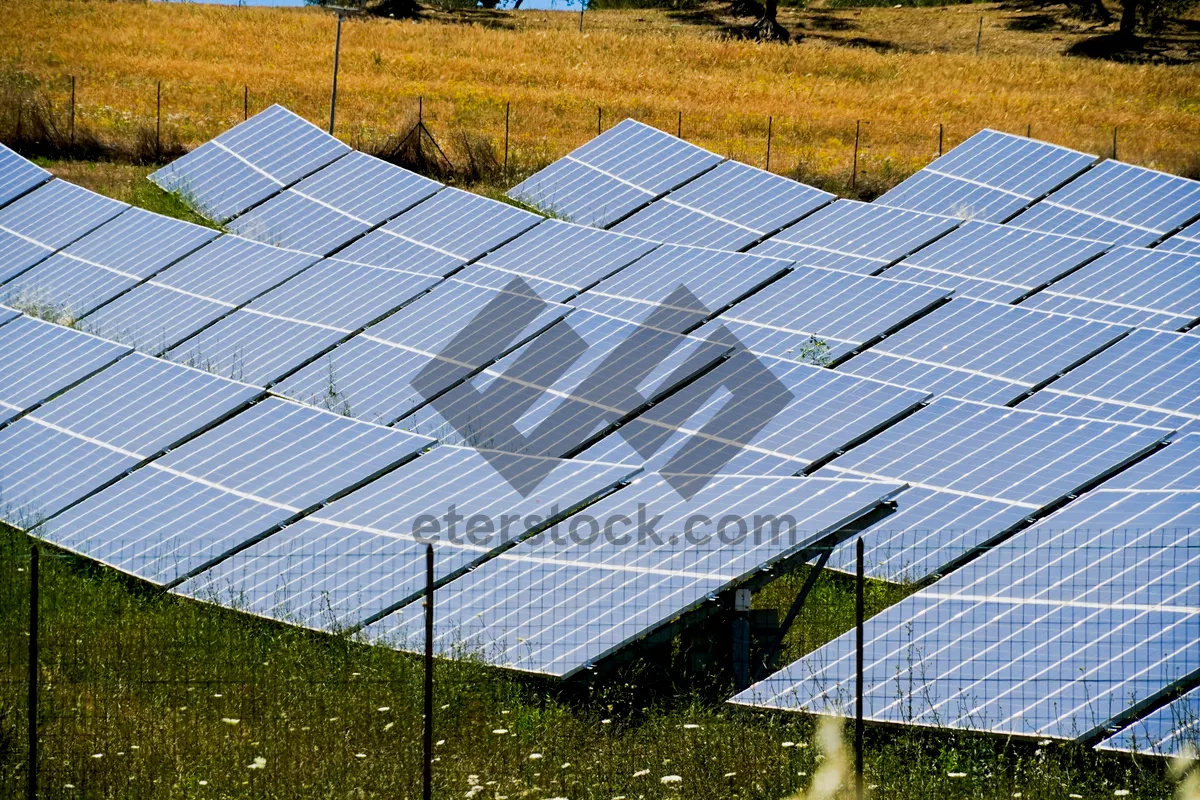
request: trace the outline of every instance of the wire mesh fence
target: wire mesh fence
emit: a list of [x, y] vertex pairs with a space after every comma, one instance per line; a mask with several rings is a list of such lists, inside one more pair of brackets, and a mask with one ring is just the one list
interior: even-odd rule
[[[558, 551], [524, 555], [520, 545], [490, 562], [508, 567], [453, 575], [440, 570], [435, 600], [435, 795], [521, 795], [516, 786], [460, 785], [472, 757], [499, 759], [515, 783], [574, 797], [566, 769], [543, 762], [543, 749], [618, 748], [609, 736], [647, 723], [647, 708], [688, 692], [721, 708], [759, 733], [819, 717], [854, 718], [859, 689], [857, 660], [860, 651], [867, 782], [877, 781], [899, 738], [941, 734], [1003, 734], [987, 741], [1081, 748], [1101, 775], [1112, 774], [1110, 756], [1090, 750], [1132, 721], [1117, 749], [1178, 756], [1197, 741], [1196, 683], [1200, 682], [1200, 534], [1190, 529], [1055, 530], [1037, 527], [977, 556], [938, 580], [859, 579], [843, 566], [844, 543], [819, 573], [822, 548], [806, 547], [803, 566], [785, 561], [736, 582], [718, 568], [696, 569], [697, 557], [738, 547], [738, 542], [642, 544], [587, 550], [566, 538]], [[0, 545], [2, 676], [0, 703], [0, 791], [15, 798], [28, 787], [29, 731], [36, 733], [38, 797], [320, 797], [421, 796], [424, 612], [419, 598], [374, 623], [330, 632], [311, 619], [304, 628], [228, 592], [195, 599], [171, 595], [69, 554], [42, 547], [38, 571], [36, 644], [31, 638], [31, 540], [10, 531]], [[341, 550], [268, 557], [303, 561], [329, 603], [331, 586], [353, 593], [390, 578], [361, 569], [379, 555], [345, 545]], [[561, 703], [590, 715], [599, 739], [548, 731], [567, 720]], [[754, 776], [712, 777], [722, 796], [773, 796], [753, 789]], [[315, 599], [260, 574], [255, 590], [290, 599], [276, 608]], [[37, 667], [36, 725], [28, 718], [31, 656]], [[713, 760], [732, 758], [739, 745], [734, 736], [714, 746]], [[856, 640], [859, 585], [862, 590], [862, 647]], [[422, 548], [408, 543], [416, 569], [423, 574]], [[660, 783], [647, 796], [669, 796], [680, 788]], [[449, 562], [454, 545], [442, 543], [436, 558]]]

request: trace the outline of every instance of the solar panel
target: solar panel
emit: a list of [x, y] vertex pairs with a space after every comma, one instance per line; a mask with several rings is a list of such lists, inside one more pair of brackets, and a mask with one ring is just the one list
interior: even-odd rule
[[1054, 145], [985, 128], [934, 161], [877, 199], [876, 203], [930, 213], [1001, 222], [1074, 177], [1097, 161], [1097, 157]]
[[1169, 330], [1182, 330], [1200, 321], [1200, 256], [1129, 247], [1119, 247], [1023, 301], [1021, 306], [1072, 314], [1108, 322]]
[[32, 412], [0, 429], [0, 511], [8, 522], [25, 528], [57, 513], [141, 463], [227, 415], [261, 394], [261, 390], [134, 352]]
[[[945, 572], [976, 548], [989, 545], [1090, 484], [1160, 446], [1171, 435], [1168, 430], [1023, 411], [950, 399], [938, 399], [922, 410], [888, 428], [815, 472], [817, 476], [902, 481], [911, 485], [898, 512], [865, 534], [867, 574], [880, 578], [914, 580]], [[841, 551], [830, 563], [845, 568], [854, 555]]]
[[907, 257], [884, 272], [885, 277], [916, 282], [953, 290], [958, 296], [1012, 303], [1067, 274], [1107, 250], [1108, 244], [1088, 240], [1024, 230], [990, 223], [970, 221], [945, 236]]
[[424, 201], [443, 187], [439, 183], [355, 150], [324, 167], [278, 195], [244, 213], [229, 224], [229, 229], [246, 237], [267, 243], [312, 253], [327, 254], [378, 225]]
[[150, 179], [166, 191], [178, 194], [187, 202], [210, 219], [224, 221], [243, 212], [311, 173], [349, 152], [350, 148], [285, 108], [275, 104], [150, 175]]
[[6, 422], [125, 355], [131, 349], [71, 329], [23, 316], [0, 323], [0, 362], [3, 366], [4, 379], [0, 384], [0, 423]]
[[802, 265], [833, 268], [869, 275], [878, 272], [955, 228], [961, 220], [842, 199], [810, 215], [752, 248], [749, 252], [793, 260]]
[[[435, 579], [439, 581], [474, 565], [552, 520], [587, 504], [628, 476], [630, 468], [556, 459], [534, 493], [523, 497], [480, 454], [470, 449], [439, 447], [294, 523], [179, 586], [176, 593], [235, 607], [243, 611], [320, 630], [342, 631], [381, 616], [416, 598], [425, 588], [425, 541], [438, 537]], [[508, 454], [505, 472], [526, 469], [542, 474], [546, 460]], [[453, 534], [459, 544], [440, 544]], [[425, 529], [431, 520], [437, 532]]]
[[[1200, 492], [1119, 492], [1099, 490], [1074, 502], [1035, 529], [1031, 529], [868, 621], [864, 639], [864, 717], [871, 720], [1022, 735], [1087, 740], [1200, 667]], [[846, 715], [854, 695], [855, 663], [854, 632], [850, 632], [734, 698], [738, 704]]]
[[131, 208], [37, 265], [3, 287], [2, 296], [17, 304], [56, 309], [60, 318], [74, 319], [83, 316], [114, 297], [155, 274], [218, 236], [219, 231], [156, 214], [137, 208]]
[[1200, 219], [1165, 240], [1159, 245], [1158, 249], [1169, 251], [1200, 255]]
[[938, 395], [998, 404], [1011, 404], [1127, 334], [1130, 328], [985, 301], [955, 298], [839, 366], [838, 370], [927, 391]]
[[7, 282], [130, 207], [126, 204], [115, 201], [64, 181], [54, 180], [34, 190], [0, 210], [0, 283]]
[[508, 196], [559, 218], [596, 227], [607, 227], [649, 202], [695, 178], [724, 161], [721, 157], [632, 119], [627, 119], [533, 175], [509, 191]]
[[655, 242], [551, 219], [544, 221], [507, 244], [484, 256], [458, 273], [457, 277], [466, 281], [498, 289], [504, 289], [514, 277], [519, 277], [534, 290], [539, 297], [555, 302], [564, 302], [613, 274], [658, 246]]
[[413, 415], [413, 429], [444, 441], [508, 452], [563, 458], [681, 383], [701, 372], [731, 350], [728, 345], [673, 334], [655, 325], [655, 314], [642, 325], [583, 311], [576, 312]]
[[1200, 434], [1192, 433], [1173, 439], [1169, 445], [1105, 481], [1103, 489], [1125, 489], [1149, 491], [1191, 491], [1200, 485]]
[[1150, 245], [1200, 215], [1200, 183], [1154, 170], [1113, 161], [1104, 161], [1032, 206], [1011, 221], [1017, 227], [1077, 236], [1124, 245]]
[[184, 341], [164, 355], [168, 358], [255, 385], [267, 386], [328, 351], [338, 343], [431, 288], [440, 278], [397, 270], [353, 263], [331, 258], [321, 262]]
[[330, 501], [362, 485], [383, 472], [415, 456], [433, 441], [408, 433], [355, 421], [332, 413], [273, 398], [268, 398], [146, 465], [68, 510], [39, 534], [68, 549], [159, 585], [171, 584]]
[[0, 144], [0, 206], [5, 205], [27, 192], [46, 182], [52, 177], [49, 172], [22, 157], [3, 144]]
[[162, 353], [268, 290], [300, 272], [317, 261], [318, 257], [226, 235], [213, 241], [148, 281], [139, 285], [85, 317], [81, 325], [88, 330], [153, 354]]
[[834, 200], [834, 195], [781, 176], [734, 161], [727, 161], [652, 203], [616, 225], [613, 230], [660, 241], [729, 250], [744, 249]]
[[447, 389], [534, 336], [571, 310], [566, 306], [546, 303], [519, 286], [512, 291], [500, 291], [451, 279], [272, 387], [274, 392], [363, 420], [390, 423], [420, 407], [427, 400], [411, 383], [419, 375], [423, 375], [422, 387], [431, 392]]
[[723, 325], [746, 348], [756, 353], [793, 360], [824, 364], [837, 361], [903, 326], [946, 300], [951, 292], [922, 285], [817, 268], [795, 267], [790, 273], [724, 313], [694, 333], [704, 337]]
[[795, 475], [821, 461], [830, 458], [910, 412], [929, 398], [926, 393], [839, 374], [833, 371], [739, 351], [718, 366], [628, 422], [580, 455], [584, 458], [646, 464], [646, 469], [673, 476], [701, 476], [717, 474], [766, 475]]
[[571, 301], [572, 306], [640, 323], [652, 310], [660, 307], [680, 286], [685, 286], [698, 303], [693, 307], [679, 306], [663, 326], [668, 330], [683, 332], [700, 324], [784, 274], [792, 264], [783, 260], [680, 245], [666, 245], [655, 250]]
[[1151, 425], [1179, 430], [1200, 429], [1200, 336], [1137, 329], [1126, 338], [1098, 354], [1022, 402], [1021, 408], [1067, 414], [1075, 416]]
[[398, 268], [429, 274], [450, 275], [467, 263], [511, 240], [538, 224], [541, 217], [503, 203], [449, 187], [338, 252], [343, 259], [379, 266]]
[[0, 305], [0, 326], [14, 319], [19, 318], [22, 314], [14, 309]]
[[1097, 745], [1097, 749], [1164, 756], [1180, 757], [1193, 756], [1200, 748], [1200, 688], [1199, 686], [1134, 723]]
[[[683, 501], [661, 477], [648, 474], [560, 525], [553, 534], [536, 536], [437, 590], [434, 650], [447, 655], [472, 655], [497, 666], [566, 678], [588, 667], [814, 542], [825, 540], [870, 513], [896, 493], [897, 487], [888, 484], [796, 478], [718, 477], [689, 501]], [[363, 631], [375, 642], [418, 652], [424, 646], [421, 607], [414, 603]], [[767, 535], [738, 535], [727, 521], [717, 536], [712, 521], [726, 518], [758, 525]], [[641, 536], [633, 530], [638, 515], [654, 517], [653, 535]], [[766, 530], [775, 519], [782, 524]]]

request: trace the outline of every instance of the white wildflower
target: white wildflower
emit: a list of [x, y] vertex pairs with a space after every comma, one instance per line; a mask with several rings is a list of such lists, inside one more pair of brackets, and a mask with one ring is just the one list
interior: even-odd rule
[[544, 757], [541, 753], [532, 753], [527, 757], [531, 760], [538, 760]]
[[240, 723], [240, 719], [236, 718], [222, 718], [221, 721], [228, 725], [236, 725]]
[[947, 775], [951, 778], [965, 778], [967, 773], [963, 772], [948, 772]]
[[643, 777], [648, 775], [650, 771], [649, 769], [639, 770], [634, 772], [632, 776], [636, 778], [639, 777]]
[[385, 713], [391, 711], [390, 707], [386, 706], [385, 706], [377, 708], [378, 712]]
[[690, 730], [699, 729], [701, 726], [697, 724], [689, 723], [681, 725], [683, 729]]
[[791, 748], [795, 746], [795, 743], [791, 741], [786, 741], [782, 743], [782, 747], [785, 748]]
[[680, 783], [682, 780], [681, 776], [675, 775], [667, 775], [660, 778], [660, 783], [665, 784], [673, 784]]
[[267, 762], [265, 758], [260, 756], [256, 756], [253, 761], [254, 762], [246, 767], [249, 769], [253, 769], [258, 770], [265, 769]]
[[507, 734], [509, 731], [504, 728], [498, 728], [492, 730], [492, 734], [501, 735]]

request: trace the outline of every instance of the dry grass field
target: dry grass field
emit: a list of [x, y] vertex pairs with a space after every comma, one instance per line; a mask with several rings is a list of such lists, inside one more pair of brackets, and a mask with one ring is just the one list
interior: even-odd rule
[[[936, 153], [939, 123], [944, 125], [947, 148], [984, 126], [1017, 132], [1095, 153], [1109, 154], [1115, 126], [1121, 159], [1192, 176], [1200, 172], [1200, 64], [1186, 63], [1196, 48], [1194, 24], [1182, 26], [1158, 50], [1159, 63], [1125, 63], [1066, 55], [1067, 51], [1105, 31], [1059, 21], [1054, 9], [978, 4], [923, 8], [783, 9], [781, 18], [801, 39], [791, 46], [757, 44], [732, 36], [717, 4], [690, 11], [592, 11], [580, 35], [576, 15], [551, 12], [482, 12], [409, 21], [355, 18], [344, 25], [337, 133], [352, 144], [380, 142], [413, 122], [418, 96], [423, 96], [426, 122], [452, 152], [465, 132], [485, 135], [501, 148], [506, 103], [512, 102], [512, 158], [518, 172], [559, 156], [595, 134], [598, 106], [606, 126], [628, 115], [674, 132], [681, 112], [684, 138], [757, 165], [764, 162], [768, 116], [775, 117], [771, 167], [836, 188], [849, 173], [856, 120], [864, 120], [859, 183], [889, 185], [922, 165]], [[163, 81], [164, 134], [193, 145], [242, 119], [243, 86], [249, 86], [251, 111], [277, 101], [320, 124], [327, 124], [334, 16], [322, 10], [217, 7], [204, 5], [66, 0], [1, 0], [0, 42], [7, 80], [32, 79], [64, 109], [72, 73], [78, 80], [78, 121], [103, 135], [124, 135], [153, 122], [156, 81]], [[976, 30], [983, 15], [982, 53], [974, 54]]]

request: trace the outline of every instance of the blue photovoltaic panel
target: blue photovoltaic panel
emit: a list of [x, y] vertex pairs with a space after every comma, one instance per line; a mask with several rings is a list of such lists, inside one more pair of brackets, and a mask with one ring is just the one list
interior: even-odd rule
[[541, 222], [541, 217], [503, 203], [453, 188], [448, 188], [377, 229], [338, 253], [339, 258], [373, 265], [446, 276], [456, 271], [464, 265], [516, 237]]
[[1105, 481], [1102, 488], [1154, 491], [1191, 491], [1200, 486], [1200, 433], [1192, 433], [1173, 439], [1169, 445]]
[[335, 414], [275, 398], [266, 399], [125, 477], [65, 512], [39, 533], [63, 547], [159, 585], [170, 584], [262, 536], [283, 523], [361, 485], [433, 444], [430, 440], [401, 431], [351, 420]]
[[1097, 161], [1097, 157], [1054, 145], [985, 128], [877, 199], [876, 203], [919, 211], [975, 219], [1001, 222], [1077, 175]]
[[186, 340], [163, 355], [168, 358], [255, 385], [267, 386], [315, 358], [360, 329], [431, 288], [440, 278], [328, 258]]
[[[1087, 485], [1159, 446], [1170, 434], [1169, 430], [1044, 414], [940, 398], [923, 409], [879, 433], [817, 471], [817, 476], [903, 481], [911, 485], [897, 513], [865, 533], [867, 574], [882, 578], [915, 580], [943, 572], [974, 547], [985, 545]], [[845, 569], [852, 563], [853, 554], [844, 550], [830, 562]]]
[[1039, 201], [1011, 221], [1017, 227], [1070, 235], [1125, 245], [1149, 245], [1200, 215], [1200, 182], [1116, 161], [1105, 161]]
[[75, 330], [22, 316], [0, 325], [0, 363], [3, 367], [3, 379], [0, 383], [0, 423], [5, 422], [129, 353], [130, 349]]
[[162, 353], [266, 291], [295, 275], [317, 261], [318, 257], [226, 235], [217, 239], [158, 275], [98, 309], [83, 320], [83, 328], [153, 354]]
[[793, 260], [802, 265], [834, 268], [862, 274], [875, 274], [959, 225], [961, 220], [883, 206], [842, 199], [814, 213], [751, 249], [754, 254], [778, 257]]
[[1194, 756], [1200, 749], [1200, 687], [1197, 687], [1125, 728], [1116, 734], [1097, 745], [1097, 749], [1174, 757]]
[[645, 256], [571, 301], [572, 306], [640, 323], [653, 309], [661, 307], [681, 286], [687, 286], [692, 306], [679, 306], [662, 327], [677, 332], [686, 332], [785, 273], [792, 264], [788, 261], [716, 250], [677, 245], [666, 245]]
[[[1200, 492], [1130, 492], [1101, 490], [1089, 494], [961, 569], [867, 621], [864, 634], [864, 717], [871, 720], [1027, 736], [1085, 739], [1102, 733], [1139, 703], [1164, 692], [1200, 668]], [[839, 715], [851, 713], [855, 695], [855, 635], [853, 630], [737, 696], [734, 703]]]
[[324, 167], [285, 191], [243, 214], [228, 225], [229, 229], [243, 236], [270, 244], [313, 253], [328, 254], [347, 242], [430, 197], [443, 186], [439, 183], [360, 152], [354, 151]]
[[19, 155], [4, 145], [0, 143], [0, 207], [47, 181], [52, 177], [50, 173]]
[[708, 335], [721, 324], [746, 348], [756, 353], [793, 360], [824, 364], [837, 360], [904, 325], [947, 299], [950, 291], [916, 284], [816, 268], [796, 267], [787, 275], [729, 310], [695, 332], [698, 337]]
[[441, 440], [508, 452], [566, 458], [572, 451], [707, 367], [731, 350], [726, 344], [677, 335], [655, 325], [654, 314], [641, 325], [579, 310], [412, 416], [413, 429]]
[[1162, 242], [1156, 249], [1200, 255], [1200, 221], [1199, 219]]
[[[890, 484], [803, 478], [717, 477], [689, 501], [682, 500], [662, 477], [648, 474], [558, 526], [554, 535], [536, 536], [436, 590], [434, 650], [447, 655], [471, 654], [493, 665], [565, 678], [587, 667], [802, 548], [826, 540], [891, 498], [900, 488]], [[419, 604], [412, 604], [364, 630], [377, 643], [419, 652], [423, 646], [423, 626]], [[788, 516], [794, 525], [779, 529], [779, 535], [714, 535], [713, 526], [685, 526], [698, 515], [714, 520], [729, 515], [745, 520]], [[641, 537], [621, 520], [638, 520], [639, 514], [656, 518], [655, 537]], [[592, 526], [610, 526], [610, 535], [591, 535]]]
[[0, 326], [23, 315], [20, 312], [6, 306], [0, 305]]
[[505, 288], [514, 277], [520, 277], [543, 299], [555, 302], [564, 302], [616, 272], [658, 246], [655, 242], [556, 220], [546, 220], [507, 244], [479, 259], [456, 276], [462, 280], [499, 289]]
[[645, 462], [647, 470], [680, 476], [721, 474], [795, 475], [819, 461], [832, 456], [911, 411], [928, 398], [927, 393], [839, 374], [833, 371], [740, 351], [707, 373], [634, 418], [581, 454], [582, 458], [631, 463]]
[[360, 419], [390, 424], [424, 404], [427, 398], [411, 382], [423, 375], [421, 386], [428, 394], [444, 391], [532, 337], [566, 314], [570, 308], [536, 299], [531, 291], [503, 291], [450, 280], [344, 343], [276, 385], [274, 392]]
[[[526, 496], [515, 490], [486, 458], [471, 449], [439, 447], [285, 528], [179, 586], [178, 593], [314, 629], [339, 632], [372, 619], [416, 598], [425, 586], [425, 541], [436, 541], [435, 578], [441, 580], [484, 559], [559, 514], [565, 514], [605, 492], [631, 473], [628, 467], [555, 460], [535, 492]], [[543, 472], [546, 460], [509, 454], [501, 456], [505, 473], [524, 470]], [[474, 520], [471, 531], [475, 544], [465, 538], [466, 520]], [[437, 531], [422, 527], [424, 518], [433, 520]], [[460, 546], [449, 543], [451, 534]]]
[[1113, 323], [1171, 330], [1182, 330], [1200, 321], [1200, 256], [1131, 247], [1119, 247], [1022, 302], [1021, 306], [1076, 315]]
[[916, 388], [938, 395], [1004, 405], [1015, 401], [1128, 333], [1131, 328], [986, 301], [955, 298], [839, 366], [838, 370]]
[[1137, 329], [1129, 336], [1090, 359], [1022, 402], [1020, 408], [1066, 414], [1075, 416], [1151, 425], [1183, 431], [1200, 428], [1200, 336]]
[[241, 213], [350, 151], [349, 147], [281, 106], [274, 105], [152, 174], [149, 178], [166, 191], [176, 193], [211, 220], [223, 221]]
[[651, 201], [721, 163], [721, 157], [632, 119], [627, 119], [530, 177], [509, 191], [508, 196], [562, 219], [605, 228]]
[[139, 208], [131, 208], [5, 285], [0, 295], [15, 303], [55, 309], [61, 318], [79, 318], [217, 237], [219, 231], [149, 212]]
[[1024, 230], [1002, 225], [970, 221], [889, 268], [883, 273], [886, 277], [916, 282], [953, 290], [957, 296], [1012, 303], [1068, 273], [1107, 250], [1109, 245], [1088, 240]]
[[129, 208], [127, 204], [115, 201], [61, 180], [54, 180], [29, 193], [0, 210], [0, 283], [7, 282], [46, 258]]
[[138, 464], [227, 415], [261, 394], [261, 390], [134, 352], [0, 430], [0, 508], [8, 522], [26, 527], [58, 512]]
[[834, 195], [778, 175], [734, 161], [726, 161], [715, 168], [647, 206], [615, 226], [614, 230], [659, 241], [739, 251], [834, 200]]

